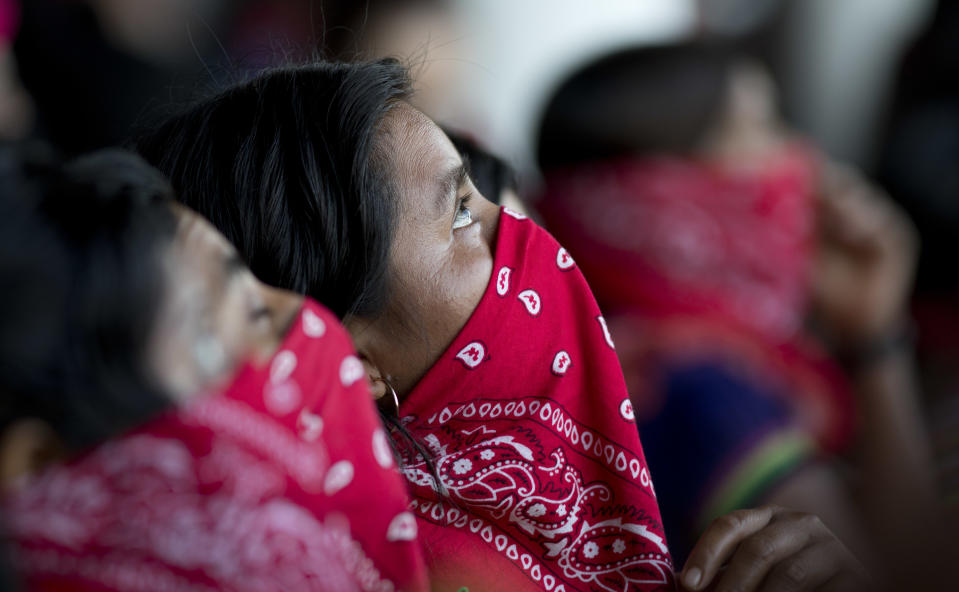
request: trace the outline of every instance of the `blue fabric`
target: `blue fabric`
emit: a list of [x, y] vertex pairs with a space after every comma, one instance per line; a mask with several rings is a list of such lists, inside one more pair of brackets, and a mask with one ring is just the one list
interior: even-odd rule
[[644, 451], [654, 482], [670, 549], [677, 567], [682, 566], [698, 535], [696, 523], [706, 499], [713, 490], [765, 435], [788, 428], [792, 415], [790, 410], [772, 390], [738, 375], [718, 362], [697, 361], [672, 365], [664, 369], [661, 382], [652, 388], [659, 388], [664, 400], [663, 407], [655, 417], [639, 424]]

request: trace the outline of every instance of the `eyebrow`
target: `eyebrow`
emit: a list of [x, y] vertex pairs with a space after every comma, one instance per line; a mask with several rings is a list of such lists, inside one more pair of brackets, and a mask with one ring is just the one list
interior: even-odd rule
[[457, 190], [469, 177], [469, 163], [467, 159], [463, 158], [460, 164], [450, 169], [440, 177], [438, 182], [439, 188], [436, 198], [436, 211], [442, 216], [448, 212], [452, 201], [450, 197], [455, 195]]

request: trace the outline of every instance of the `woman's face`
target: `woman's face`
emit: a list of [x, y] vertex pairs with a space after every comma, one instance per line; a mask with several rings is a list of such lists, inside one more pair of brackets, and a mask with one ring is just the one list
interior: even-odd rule
[[[390, 256], [390, 273], [386, 308], [375, 318], [348, 318], [345, 323], [373, 377], [386, 377], [401, 396], [407, 394], [446, 349], [473, 313], [485, 290], [492, 272], [493, 252], [499, 209], [476, 191], [458, 152], [442, 131], [425, 115], [405, 103], [391, 110], [384, 123], [378, 152], [390, 162], [391, 174], [398, 198], [394, 239]], [[374, 383], [374, 396], [381, 396], [386, 388], [380, 383]]]
[[174, 210], [178, 221], [175, 239], [162, 256], [167, 282], [152, 340], [148, 363], [159, 378], [160, 386], [177, 400], [182, 400], [229, 378], [241, 362], [252, 358], [254, 362], [263, 362], [270, 358], [279, 346], [302, 305], [302, 297], [266, 286], [255, 279], [226, 238], [201, 216], [184, 206], [174, 205]]

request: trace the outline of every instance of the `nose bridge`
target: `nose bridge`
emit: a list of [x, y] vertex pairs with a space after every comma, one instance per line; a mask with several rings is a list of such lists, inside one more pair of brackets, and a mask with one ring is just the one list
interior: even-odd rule
[[483, 238], [489, 249], [490, 253], [495, 254], [496, 236], [497, 236], [500, 214], [500, 208], [490, 202], [487, 217], [483, 226]]

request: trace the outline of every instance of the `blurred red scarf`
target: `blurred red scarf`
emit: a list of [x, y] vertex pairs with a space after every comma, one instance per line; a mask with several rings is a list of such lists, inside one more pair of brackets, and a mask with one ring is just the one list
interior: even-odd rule
[[[537, 206], [549, 228], [573, 252], [604, 308], [614, 320], [625, 351], [695, 351], [722, 341], [782, 377], [800, 394], [799, 412], [810, 431], [829, 449], [840, 449], [850, 440], [853, 424], [852, 402], [838, 368], [803, 333], [815, 241], [815, 219], [818, 170], [812, 154], [801, 144], [788, 145], [754, 169], [738, 171], [689, 159], [666, 157], [631, 158], [586, 164], [550, 173]], [[629, 376], [631, 366], [641, 363], [631, 355], [622, 361]], [[643, 388], [630, 382], [630, 390], [636, 394]], [[636, 338], [645, 344], [625, 343]]]
[[0, 47], [11, 45], [16, 36], [17, 30], [19, 26], [19, 19], [20, 13], [18, 0], [0, 0]]
[[448, 350], [401, 404], [400, 413], [407, 428], [431, 452], [444, 493], [436, 492], [432, 474], [423, 457], [408, 453], [403, 469], [410, 483], [431, 579], [436, 589], [588, 591], [673, 590], [673, 572], [656, 501], [613, 343], [592, 294], [572, 258], [550, 235], [529, 220], [504, 208], [500, 218], [493, 275], [482, 301]]
[[307, 300], [293, 329], [271, 362], [263, 367], [244, 366], [224, 393], [199, 396], [176, 411], [97, 448], [69, 464], [49, 470], [11, 491], [2, 510], [13, 542], [13, 559], [29, 589], [155, 591], [170, 590], [299, 591], [361, 591], [426, 590], [425, 573], [416, 537], [416, 524], [385, 433], [374, 410], [361, 362], [353, 354], [348, 335], [328, 311]]

